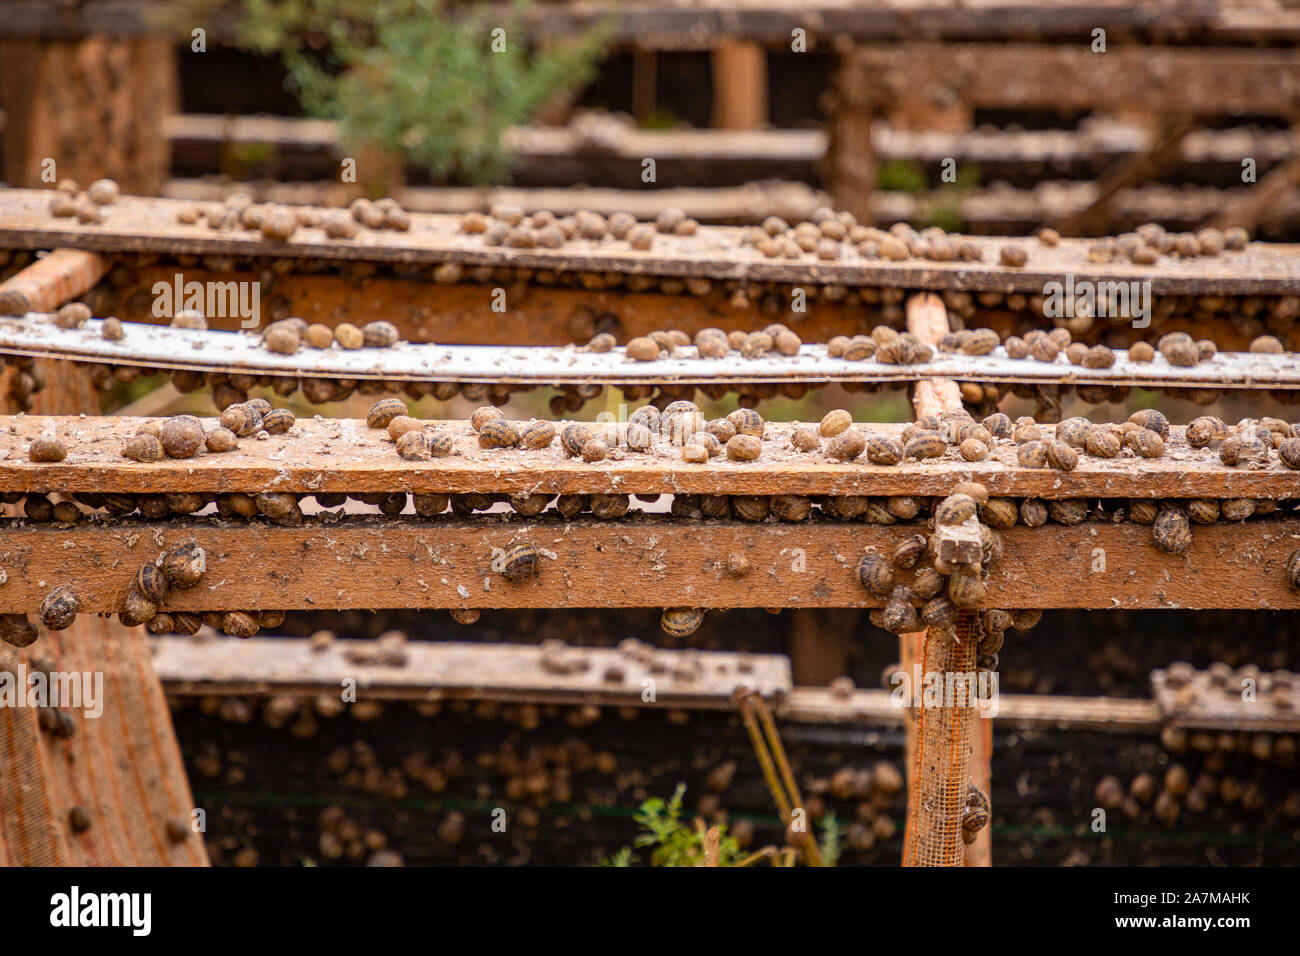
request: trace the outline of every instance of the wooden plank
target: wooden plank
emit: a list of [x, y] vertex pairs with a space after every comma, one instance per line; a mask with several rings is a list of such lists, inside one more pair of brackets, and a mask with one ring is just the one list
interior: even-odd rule
[[[190, 370], [276, 376], [417, 382], [444, 381], [532, 386], [587, 385], [657, 385], [662, 386], [773, 383], [916, 383], [917, 397], [942, 393], [942, 401], [928, 399], [918, 405], [918, 416], [962, 406], [955, 380], [1046, 385], [1100, 384], [1152, 388], [1300, 389], [1300, 355], [1220, 352], [1213, 359], [1190, 368], [1170, 365], [1161, 354], [1150, 362], [1130, 362], [1126, 350], [1116, 350], [1114, 366], [1093, 370], [1070, 364], [1063, 354], [1054, 362], [1008, 358], [1001, 346], [985, 357], [941, 352], [933, 362], [914, 365], [894, 365], [829, 357], [823, 345], [803, 345], [797, 355], [746, 359], [737, 351], [721, 358], [700, 358], [694, 346], [680, 346], [672, 357], [642, 362], [628, 360], [623, 346], [599, 353], [572, 347], [525, 347], [405, 343], [394, 349], [303, 349], [291, 355], [270, 352], [256, 335], [130, 323], [122, 340], [103, 339], [100, 320], [90, 320], [78, 329], [59, 329], [51, 316], [33, 314], [20, 321], [0, 319], [0, 353], [161, 370]], [[942, 301], [930, 294], [946, 329]], [[6, 290], [0, 285], [0, 304]]]
[[1296, 107], [1296, 90], [1300, 85], [1300, 50], [1166, 49], [1112, 44], [1104, 54], [1093, 53], [1085, 41], [1061, 46], [1030, 44], [933, 43], [920, 41], [889, 45], [858, 47], [841, 82], [848, 84], [877, 82], [885, 96], [959, 94], [962, 101], [976, 108], [1084, 110], [1119, 110], [1136, 106], [1162, 113], [1184, 113], [1196, 115], [1255, 114], [1291, 115]]
[[1293, 733], [1300, 729], [1300, 690], [1289, 671], [1278, 675], [1252, 667], [1234, 670], [1222, 664], [1214, 664], [1215, 670], [1187, 671], [1185, 664], [1153, 671], [1151, 676], [1154, 695], [1166, 723], [1179, 728], [1234, 732], [1247, 731]]
[[[514, 181], [535, 188], [517, 189], [505, 199], [528, 207], [541, 187], [557, 187], [575, 182], [599, 184], [642, 193], [641, 160], [655, 156], [659, 183], [694, 187], [690, 194], [706, 195], [701, 188], [737, 185], [748, 180], [819, 181], [817, 169], [827, 152], [827, 134], [821, 129], [642, 129], [624, 117], [585, 113], [564, 127], [540, 126], [510, 127], [501, 138], [514, 160]], [[1148, 127], [1099, 116], [1077, 129], [1026, 130], [997, 128], [952, 132], [900, 129], [879, 121], [870, 133], [878, 158], [934, 166], [949, 158], [978, 165], [985, 181], [1002, 179], [1023, 186], [1049, 174], [1055, 179], [1090, 179], [1106, 164], [1145, 153], [1155, 141]], [[333, 175], [337, 169], [338, 133], [334, 122], [304, 118], [183, 114], [170, 117], [165, 129], [173, 151], [173, 172], [178, 178], [219, 172], [223, 150], [238, 145], [273, 146], [275, 167], [284, 179], [311, 180]], [[1292, 156], [1298, 148], [1294, 132], [1250, 127], [1193, 130], [1177, 147], [1179, 180], [1219, 185], [1226, 181], [1239, 182], [1241, 157], [1254, 157], [1262, 172]], [[404, 191], [399, 197], [410, 208], [427, 212], [451, 212], [470, 207], [468, 198], [431, 206], [434, 197], [475, 196], [482, 192], [418, 189]], [[261, 167], [253, 167], [245, 181], [225, 189], [297, 188], [294, 184], [270, 184], [255, 178]], [[164, 194], [209, 199], [221, 196], [220, 183], [202, 192]], [[575, 208], [594, 208], [589, 191], [576, 187]], [[200, 190], [204, 182], [177, 178], [169, 189]], [[675, 201], [693, 217], [703, 220], [714, 217]], [[637, 64], [656, 56], [648, 52], [635, 54]]]
[[[1173, 426], [1163, 459], [1099, 459], [1083, 454], [1075, 472], [1022, 468], [1016, 464], [1014, 444], [1003, 440], [985, 462], [954, 461], [952, 448], [941, 458], [892, 466], [831, 462], [819, 453], [796, 452], [788, 443], [795, 423], [767, 423], [763, 455], [756, 463], [716, 459], [702, 465], [682, 462], [679, 449], [659, 439], [648, 453], [618, 451], [607, 461], [591, 463], [565, 458], [558, 440], [545, 450], [481, 449], [467, 421], [426, 423], [452, 438], [452, 455], [425, 462], [401, 461], [385, 433], [352, 419], [300, 419], [289, 433], [244, 441], [232, 452], [141, 465], [121, 457], [120, 450], [145, 420], [126, 418], [55, 418], [28, 415], [0, 419], [0, 491], [127, 492], [349, 492], [710, 494], [891, 495], [943, 496], [962, 480], [979, 481], [995, 496], [1058, 498], [1300, 498], [1300, 475], [1274, 460], [1263, 470], [1238, 469], [1222, 465], [1215, 450], [1188, 447], [1181, 426]], [[62, 463], [34, 463], [26, 458], [29, 443], [50, 429], [70, 450]], [[897, 437], [904, 426], [894, 423], [865, 426], [870, 433]], [[587, 424], [613, 441], [615, 425]]]
[[109, 266], [104, 257], [94, 253], [71, 249], [55, 249], [0, 284], [0, 315], [21, 315], [28, 312], [54, 313], [60, 306], [86, 293], [103, 277]]
[[1045, 284], [1072, 273], [1076, 281], [1150, 281], [1153, 294], [1237, 293], [1284, 294], [1300, 289], [1300, 252], [1294, 245], [1253, 243], [1247, 250], [1211, 258], [1177, 261], [1166, 258], [1151, 266], [1088, 263], [1089, 241], [1064, 240], [1054, 249], [1027, 240], [1030, 261], [1022, 269], [998, 265], [998, 250], [1007, 239], [975, 238], [984, 252], [984, 262], [895, 262], [850, 258], [827, 262], [770, 260], [742, 242], [744, 231], [730, 227], [701, 227], [694, 237], [658, 236], [653, 251], [639, 253], [616, 241], [577, 240], [558, 250], [486, 247], [480, 237], [460, 234], [458, 217], [411, 213], [411, 232], [365, 232], [349, 242], [328, 240], [320, 229], [299, 229], [290, 243], [268, 242], [251, 232], [214, 232], [206, 226], [178, 224], [175, 217], [184, 202], [126, 196], [112, 207], [105, 225], [89, 225], [52, 218], [48, 213], [49, 190], [0, 190], [0, 247], [34, 249], [64, 246], [107, 252], [141, 252], [202, 255], [244, 255], [433, 265], [442, 262], [520, 268], [779, 282], [927, 289], [949, 289], [1041, 293]]
[[[550, 2], [531, 5], [522, 24], [532, 39], [561, 39], [612, 20], [611, 43], [634, 48], [673, 50], [707, 50], [721, 38], [734, 37], [788, 48], [792, 28], [805, 27], [811, 44], [846, 37], [868, 40], [895, 40], [920, 36], [956, 39], [1036, 39], [1085, 36], [1100, 21], [1116, 36], [1136, 35], [1172, 44], [1210, 38], [1243, 43], [1264, 40], [1282, 41], [1300, 34], [1300, 19], [1293, 12], [1262, 2], [1224, 6], [1221, 2], [1135, 3], [1131, 0], [1053, 3], [1042, 0], [871, 0], [821, 0], [808, 4], [775, 4], [767, 0], [670, 0], [622, 2]], [[128, 34], [156, 29], [157, 12], [165, 0], [83, 0], [74, 5], [50, 3], [46, 0], [6, 0], [6, 17], [0, 21], [0, 36], [79, 36], [91, 33]], [[210, 38], [232, 43], [236, 10], [230, 8], [214, 18]], [[493, 22], [511, 23], [510, 3], [477, 4]]]
[[[1000, 693], [997, 698], [998, 712], [997, 719], [1007, 726], [1018, 728], [1035, 728], [1084, 729], [1120, 733], [1157, 732], [1162, 726], [1160, 708], [1155, 701], [1142, 699], [1069, 697], [1057, 695], [1025, 695]], [[796, 686], [784, 700], [780, 715], [784, 720], [815, 723], [852, 723], [898, 725], [905, 711], [892, 700], [890, 690], [855, 690], [847, 697], [839, 697], [824, 688]]]
[[744, 130], [755, 129], [768, 121], [767, 69], [766, 50], [758, 44], [728, 38], [721, 41], [711, 53], [713, 86], [712, 126], [727, 130]]
[[[72, 588], [84, 613], [118, 612], [138, 566], [155, 560], [162, 551], [193, 540], [206, 550], [207, 571], [200, 586], [168, 596], [171, 610], [596, 607], [873, 607], [884, 603], [859, 586], [855, 562], [868, 546], [887, 553], [923, 526], [816, 522], [793, 524], [678, 520], [650, 515], [611, 521], [486, 517], [461, 519], [446, 515], [434, 519], [362, 517], [313, 518], [296, 528], [195, 519], [168, 521], [104, 520], [67, 527], [7, 519], [0, 544], [0, 562], [9, 580], [0, 590], [0, 613], [34, 613], [55, 585]], [[1147, 526], [1105, 523], [1038, 529], [1017, 527], [1004, 532], [1005, 554], [988, 572], [986, 606], [999, 608], [1174, 609], [1220, 608], [1289, 609], [1300, 607], [1300, 597], [1287, 586], [1286, 562], [1300, 543], [1300, 519], [1288, 518], [1196, 527], [1187, 553], [1173, 557], [1155, 549]], [[493, 568], [494, 551], [529, 542], [544, 554], [537, 580], [511, 586]], [[738, 580], [725, 570], [728, 555], [746, 553], [753, 571]]]
[[[608, 215], [621, 210], [649, 220], [666, 206], [676, 206], [701, 223], [755, 225], [771, 214], [793, 222], [809, 219], [816, 208], [834, 204], [866, 221], [867, 213], [878, 223], [908, 222], [920, 224], [932, 217], [936, 209], [956, 210], [967, 231], [1011, 236], [1033, 231], [1053, 217], [1072, 214], [1094, 202], [1099, 192], [1094, 181], [1050, 181], [1026, 188], [1012, 188], [1004, 183], [968, 190], [956, 197], [944, 190], [915, 193], [875, 191], [866, 213], [824, 191], [796, 182], [764, 182], [717, 188], [675, 188], [651, 191], [607, 188], [534, 189], [505, 187], [410, 187], [398, 196], [408, 210], [430, 213], [457, 213], [487, 209], [497, 203], [516, 205], [531, 213], [545, 208], [561, 216], [585, 209]], [[1120, 192], [1111, 205], [1111, 232], [1125, 231], [1154, 220], [1171, 229], [1193, 229], [1220, 210], [1225, 202], [1245, 202], [1256, 195], [1250, 189], [1149, 184]], [[302, 183], [246, 182], [225, 185], [178, 178], [169, 182], [162, 194], [170, 198], [217, 202], [232, 192], [245, 192], [262, 201], [296, 204], [339, 204], [346, 192], [329, 182]], [[1260, 225], [1283, 236], [1300, 213], [1300, 201], [1282, 194], [1278, 204], [1261, 210]]]
[[[282, 637], [257, 637], [242, 641], [202, 632], [194, 637], [153, 637], [153, 667], [169, 696], [246, 695], [336, 693], [346, 678], [357, 681], [358, 699], [433, 701], [463, 699], [529, 703], [729, 710], [734, 689], [741, 686], [778, 700], [791, 689], [790, 662], [782, 655], [649, 648], [630, 654], [621, 649], [568, 646], [557, 649], [535, 645], [411, 641], [402, 646], [403, 664], [373, 663], [365, 658], [376, 650], [373, 640], [337, 640], [323, 648], [313, 648], [308, 640]], [[653, 686], [653, 699], [647, 699], [643, 691]]]

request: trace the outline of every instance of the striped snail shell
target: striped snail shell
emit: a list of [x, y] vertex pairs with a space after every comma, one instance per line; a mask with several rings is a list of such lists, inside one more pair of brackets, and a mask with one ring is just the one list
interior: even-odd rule
[[661, 616], [661, 628], [667, 634], [674, 637], [683, 638], [693, 634], [699, 627], [703, 620], [705, 613], [704, 609], [694, 608], [669, 608], [664, 610]]
[[173, 588], [184, 589], [192, 587], [199, 583], [206, 569], [206, 557], [204, 549], [191, 541], [168, 552], [163, 557], [161, 567], [167, 581]]
[[222, 615], [221, 629], [228, 635], [239, 638], [249, 638], [255, 635], [259, 629], [258, 621], [252, 614], [242, 611], [230, 611]]
[[39, 613], [42, 623], [50, 630], [65, 630], [75, 621], [79, 605], [78, 597], [71, 589], [61, 586], [51, 591], [42, 602]]
[[540, 553], [537, 548], [530, 544], [525, 543], [512, 546], [499, 559], [499, 573], [510, 583], [520, 583], [537, 577], [540, 567]]
[[138, 568], [134, 581], [135, 587], [145, 598], [156, 604], [161, 602], [165, 599], [168, 589], [168, 582], [162, 570], [155, 563], [145, 563]]

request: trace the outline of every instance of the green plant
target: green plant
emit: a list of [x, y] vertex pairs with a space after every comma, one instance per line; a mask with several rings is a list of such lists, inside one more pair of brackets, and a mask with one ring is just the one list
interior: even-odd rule
[[[448, 14], [444, 0], [242, 0], [235, 31], [240, 44], [258, 52], [280, 55], [306, 111], [337, 120], [345, 148], [374, 146], [427, 167], [435, 178], [457, 177], [482, 183], [505, 176], [510, 160], [500, 138], [506, 128], [528, 122], [541, 106], [583, 85], [592, 75], [609, 33], [608, 21], [564, 42], [533, 51], [526, 42], [523, 16], [529, 3], [517, 0], [504, 18], [489, 11], [460, 8]], [[216, 10], [221, 0], [186, 0], [185, 29]]]
[[[703, 827], [693, 827], [682, 821], [683, 799], [686, 787], [684, 783], [678, 785], [672, 797], [667, 800], [657, 797], [649, 798], [641, 804], [634, 818], [642, 831], [633, 839], [633, 847], [651, 848], [649, 863], [653, 866], [666, 867], [696, 866], [704, 862], [705, 855], [705, 831]], [[736, 838], [728, 836], [723, 825], [719, 842], [718, 866], [734, 866], [740, 862], [742, 855]], [[625, 847], [603, 862], [606, 866], [629, 866], [639, 861], [631, 847]]]

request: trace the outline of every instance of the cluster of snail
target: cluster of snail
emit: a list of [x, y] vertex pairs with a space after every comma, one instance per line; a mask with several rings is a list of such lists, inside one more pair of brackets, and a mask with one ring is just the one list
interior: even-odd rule
[[606, 239], [625, 242], [632, 250], [647, 251], [653, 248], [656, 234], [694, 235], [699, 225], [678, 209], [670, 207], [660, 212], [653, 224], [640, 223], [629, 213], [617, 212], [607, 217], [588, 210], [580, 210], [572, 216], [556, 216], [545, 209], [528, 216], [521, 207], [497, 203], [486, 215], [475, 210], [460, 216], [460, 229], [464, 234], [481, 236], [484, 245], [523, 249], [557, 249], [576, 239], [600, 242]]
[[176, 213], [177, 223], [193, 225], [205, 220], [208, 226], [215, 231], [242, 229], [259, 232], [265, 240], [277, 242], [290, 242], [298, 228], [319, 228], [331, 239], [354, 239], [363, 227], [374, 230], [410, 231], [410, 217], [395, 199], [385, 198], [374, 201], [364, 198], [355, 199], [347, 210], [321, 210], [308, 206], [291, 207], [272, 203], [255, 203], [247, 193], [233, 193], [221, 203], [183, 205]]
[[[1225, 695], [1240, 702], [1243, 689], [1248, 681], [1255, 694], [1254, 700], [1280, 712], [1290, 712], [1295, 710], [1297, 703], [1295, 692], [1298, 686], [1294, 673], [1285, 670], [1263, 671], [1257, 665], [1249, 664], [1236, 669], [1223, 662], [1215, 662], [1202, 676], [1188, 662], [1180, 661], [1172, 664], [1163, 672], [1167, 686], [1175, 691], [1172, 705], [1175, 711], [1183, 711], [1195, 708], [1211, 694]], [[1300, 552], [1296, 552], [1289, 563], [1289, 568], [1300, 561]]]
[[[393, 859], [375, 859], [399, 841], [381, 804], [378, 815], [342, 809], [360, 795], [382, 801], [435, 800], [449, 805], [460, 795], [475, 792], [508, 811], [513, 852], [550, 833], [564, 832], [572, 807], [629, 806], [671, 788], [686, 773], [688, 807], [711, 823], [721, 823], [742, 848], [751, 847], [761, 836], [749, 814], [733, 816], [732, 804], [747, 809], [757, 769], [734, 717], [677, 710], [461, 700], [381, 703], [358, 713], [365, 700], [343, 706], [335, 693], [316, 696], [173, 698], [186, 760], [200, 793], [209, 780], [227, 787], [249, 784], [256, 769], [235, 744], [218, 744], [211, 722], [262, 726], [304, 740], [320, 738], [319, 759], [325, 793], [341, 788], [318, 815], [319, 833], [302, 826], [304, 854], [320, 861], [392, 865]], [[807, 818], [817, 822], [833, 812], [845, 825], [844, 846], [863, 855], [897, 837], [899, 805], [906, 792], [906, 780], [896, 763], [886, 759], [847, 762], [834, 749], [788, 744], [791, 762], [798, 768]], [[443, 853], [490, 851], [475, 835], [488, 832], [489, 814], [437, 808], [422, 812], [413, 821]], [[463, 742], [467, 719], [492, 735], [471, 752], [443, 743], [450, 735], [428, 732], [428, 721], [453, 720]], [[228, 862], [251, 859], [256, 852], [230, 833], [231, 819], [223, 818], [222, 826], [208, 829], [209, 852], [216, 847]], [[379, 741], [415, 739], [397, 729], [418, 718], [425, 743], [394, 751]], [[680, 729], [700, 721], [716, 732], [695, 735], [694, 753], [682, 757]], [[626, 721], [636, 721], [642, 745], [634, 756], [621, 748]], [[523, 729], [527, 735], [493, 733], [497, 724]], [[771, 815], [760, 795], [755, 810]], [[339, 726], [339, 716], [360, 722]], [[417, 842], [408, 833], [401, 845]], [[780, 839], [775, 826], [767, 839]]]
[[[1183, 762], [1172, 763], [1161, 772], [1140, 771], [1125, 785], [1120, 778], [1108, 774], [1096, 784], [1092, 796], [1097, 806], [1110, 810], [1120, 810], [1127, 819], [1140, 820], [1149, 816], [1168, 828], [1175, 824], [1184, 811], [1195, 815], [1213, 811], [1216, 804], [1224, 808], [1238, 807], [1247, 814], [1270, 813], [1287, 825], [1300, 818], [1300, 789], [1290, 788], [1284, 796], [1267, 793], [1263, 778], [1247, 767], [1237, 767], [1237, 773], [1231, 772], [1230, 761], [1236, 756], [1248, 758], [1257, 764], [1290, 771], [1296, 766], [1297, 744], [1293, 736], [1282, 734], [1198, 730], [1167, 726], [1161, 733], [1161, 745], [1172, 754], [1200, 759], [1199, 771]], [[1232, 669], [1224, 665], [1212, 665], [1213, 677], [1222, 677], [1225, 685]], [[1240, 695], [1240, 684], [1225, 691]]]
[[50, 215], [55, 218], [75, 218], [83, 224], [98, 224], [105, 221], [104, 209], [117, 201], [120, 195], [119, 186], [113, 179], [97, 179], [83, 192], [75, 180], [65, 179], [58, 182], [48, 205]]
[[[1170, 232], [1157, 223], [1145, 223], [1133, 231], [1095, 241], [1089, 245], [1087, 253], [1088, 262], [1102, 264], [1125, 260], [1140, 265], [1154, 265], [1162, 255], [1183, 259], [1218, 256], [1225, 251], [1244, 251], [1248, 245], [1249, 235], [1243, 227], [1232, 227], [1223, 231], [1212, 227], [1203, 228], [1195, 232]], [[1041, 232], [1038, 237], [1048, 245], [1055, 245], [1060, 236], [1055, 236], [1050, 240]]]
[[[939, 501], [933, 508], [934, 535], [914, 534], [902, 540], [888, 557], [871, 547], [864, 552], [855, 568], [858, 581], [871, 596], [887, 601], [884, 606], [868, 612], [872, 623], [895, 634], [911, 633], [926, 627], [954, 633], [960, 611], [978, 609], [985, 599], [985, 572], [1001, 558], [1004, 545], [988, 514], [989, 506], [1000, 499], [990, 499], [985, 487], [975, 482], [961, 482], [950, 496]], [[977, 664], [981, 669], [996, 670], [1005, 632], [1009, 629], [1028, 630], [1041, 620], [1041, 611], [984, 609], [975, 614]], [[974, 520], [978, 533], [978, 546], [945, 556], [938, 540], [942, 527], [962, 526]], [[908, 584], [899, 579], [910, 573]]]
[[[692, 338], [680, 330], [657, 331], [630, 339], [625, 348], [626, 358], [636, 361], [651, 361], [661, 358], [673, 358], [678, 348], [694, 344], [698, 358], [724, 358], [734, 350], [747, 359], [761, 358], [773, 352], [786, 356], [797, 356], [802, 345], [801, 339], [783, 323], [772, 323], [761, 330], [747, 333], [738, 329], [728, 333], [716, 327], [703, 328]], [[598, 352], [609, 351], [616, 343], [615, 337], [609, 332], [597, 334], [586, 346], [588, 350]]]
[[270, 323], [263, 332], [262, 343], [267, 350], [280, 354], [290, 355], [296, 353], [304, 344], [313, 349], [329, 349], [336, 343], [341, 349], [352, 350], [364, 348], [390, 348], [399, 342], [399, 330], [391, 323], [384, 320], [371, 321], [359, 327], [346, 321], [332, 328], [322, 323], [308, 323], [300, 317], [290, 317]]
[[190, 415], [178, 415], [159, 420], [149, 420], [140, 425], [135, 434], [121, 449], [122, 456], [135, 462], [150, 463], [161, 461], [165, 458], [188, 459], [205, 452], [221, 454], [238, 448], [238, 439], [264, 434], [271, 435], [287, 433], [297, 423], [294, 414], [288, 409], [275, 409], [265, 399], [253, 399], [243, 403], [232, 404], [224, 410], [217, 425], [206, 431], [200, 418]]
[[991, 802], [988, 794], [973, 783], [969, 783], [967, 798], [961, 813], [960, 822], [962, 838], [965, 845], [973, 844], [978, 834], [991, 820]]

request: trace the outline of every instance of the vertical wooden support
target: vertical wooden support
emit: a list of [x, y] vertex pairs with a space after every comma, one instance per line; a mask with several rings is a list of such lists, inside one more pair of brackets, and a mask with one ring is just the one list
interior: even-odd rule
[[872, 223], [872, 196], [876, 183], [877, 170], [872, 140], [872, 126], [881, 109], [880, 93], [854, 54], [855, 47], [847, 43], [837, 51], [837, 66], [829, 100], [828, 143], [823, 177], [837, 208], [852, 213], [861, 224]]
[[49, 185], [49, 175], [77, 180], [83, 187], [101, 176], [114, 178], [126, 193], [158, 193], [169, 176], [170, 146], [165, 133], [165, 120], [178, 108], [178, 78], [175, 42], [168, 36], [148, 34], [126, 37], [92, 36], [74, 40], [0, 39], [0, 107], [7, 117], [0, 177], [12, 185], [30, 187]]
[[[969, 770], [971, 782], [986, 794], [991, 794], [991, 759], [993, 747], [993, 718], [980, 717], [975, 720], [971, 743], [972, 747]], [[992, 821], [978, 832], [973, 843], [965, 848], [965, 865], [969, 866], [992, 867]]]
[[[927, 343], [934, 344], [949, 331], [946, 309], [940, 297], [932, 293], [922, 293], [911, 296], [906, 305], [907, 330]], [[936, 415], [962, 407], [959, 386], [951, 380], [937, 379], [919, 382], [914, 386], [912, 398], [915, 416]], [[975, 719], [969, 761], [969, 779], [987, 793], [991, 777], [992, 719]], [[978, 835], [974, 844], [965, 849], [965, 865], [991, 866], [991, 830], [986, 826]], [[924, 657], [925, 632], [900, 637], [901, 654], [907, 674], [912, 675], [911, 662]], [[909, 787], [915, 772], [915, 725], [909, 714], [905, 722], [907, 733], [906, 745]], [[904, 845], [914, 845], [909, 836]]]
[[804, 608], [787, 611], [789, 647], [795, 686], [824, 686], [847, 672], [854, 627], [860, 613], [850, 609], [824, 609]]
[[[203, 836], [189, 830], [193, 799], [161, 685], [152, 669], [149, 641], [141, 628], [128, 629], [106, 619], [82, 615], [68, 630], [42, 633], [36, 642], [23, 650], [0, 644], [0, 670], [19, 674], [18, 667], [82, 675], [82, 686], [98, 690], [90, 716], [86, 708], [60, 708], [70, 720], [59, 734], [42, 729], [38, 708], [0, 706], [0, 865], [208, 865]], [[46, 388], [32, 396], [34, 414], [97, 414], [97, 399], [86, 372], [67, 362], [50, 362]], [[76, 266], [77, 252], [61, 263], [49, 264], [50, 256], [10, 278], [45, 309], [52, 309], [86, 291], [68, 283], [64, 266]], [[94, 263], [81, 262], [71, 273], [84, 277], [94, 271]], [[74, 810], [90, 824], [84, 831], [72, 826]]]
[[654, 113], [657, 106], [657, 53], [653, 49], [637, 49], [633, 53], [632, 98], [632, 112], [637, 122], [641, 124], [648, 122]]
[[756, 129], [768, 121], [767, 65], [765, 48], [756, 43], [724, 40], [712, 52], [713, 99], [712, 126], [722, 129]]

